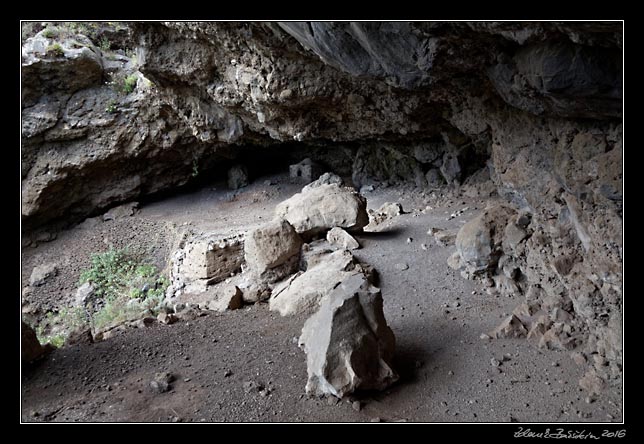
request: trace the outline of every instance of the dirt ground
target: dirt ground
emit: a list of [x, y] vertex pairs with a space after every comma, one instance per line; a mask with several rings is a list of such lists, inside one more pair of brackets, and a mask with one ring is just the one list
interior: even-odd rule
[[[305, 396], [306, 356], [296, 345], [305, 317], [284, 317], [268, 310], [267, 304], [258, 304], [223, 313], [215, 313], [170, 325], [154, 324], [145, 328], [133, 329], [101, 342], [63, 346], [32, 366], [22, 366], [22, 420], [26, 422], [169, 421], [180, 422], [542, 422], [619, 422], [622, 418], [622, 389], [613, 387], [593, 401], [577, 384], [585, 369], [574, 364], [569, 352], [544, 350], [524, 339], [484, 340], [480, 336], [496, 327], [521, 300], [487, 294], [477, 282], [465, 280], [445, 263], [455, 247], [440, 247], [427, 232], [429, 227], [458, 228], [485, 207], [485, 199], [454, 196], [390, 187], [365, 193], [370, 208], [377, 208], [384, 202], [400, 202], [407, 213], [390, 220], [380, 232], [356, 235], [363, 248], [353, 253], [361, 261], [374, 265], [379, 272], [385, 315], [396, 337], [395, 365], [402, 378], [385, 392], [364, 393], [337, 403]], [[58, 275], [42, 287], [23, 293], [23, 316], [33, 318], [72, 302], [80, 271], [87, 266], [91, 253], [103, 251], [111, 244], [118, 247], [129, 245], [148, 250], [160, 267], [166, 263], [178, 231], [184, 228], [225, 233], [244, 231], [271, 218], [275, 205], [298, 191], [302, 185], [290, 184], [283, 175], [260, 178], [236, 193], [219, 183], [144, 204], [136, 215], [118, 220], [89, 222], [58, 234], [55, 240], [22, 248], [22, 285], [27, 286], [33, 266], [53, 261], [59, 265]], [[148, 386], [156, 372], [169, 372], [177, 376], [169, 392], [157, 394]], [[450, 213], [469, 207], [461, 216], [448, 220]], [[408, 269], [400, 271], [396, 264], [408, 264]], [[491, 360], [504, 361], [497, 368]]]

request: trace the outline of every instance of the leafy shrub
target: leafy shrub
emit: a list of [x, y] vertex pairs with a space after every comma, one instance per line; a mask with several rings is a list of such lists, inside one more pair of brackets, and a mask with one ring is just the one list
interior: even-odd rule
[[81, 285], [87, 282], [91, 282], [94, 288], [94, 293], [97, 298], [111, 300], [123, 296], [142, 299], [158, 296], [158, 293], [163, 294], [168, 284], [166, 278], [160, 275], [155, 266], [145, 263], [136, 255], [127, 249], [111, 249], [106, 252], [92, 255], [90, 268], [81, 273], [80, 280]]
[[57, 347], [62, 346], [70, 333], [90, 327], [95, 333], [105, 328], [141, 318], [143, 313], [150, 315], [156, 315], [162, 307], [169, 282], [167, 278], [159, 273], [158, 269], [127, 249], [111, 249], [105, 252], [92, 255], [90, 267], [81, 273], [79, 284], [90, 282], [94, 289], [91, 301], [87, 301], [85, 307], [66, 308], [57, 313], [49, 312], [46, 317], [35, 329], [41, 344], [49, 343]]
[[117, 103], [115, 100], [113, 100], [109, 102], [105, 110], [105, 112], [112, 114], [118, 112]]
[[59, 43], [54, 43], [46, 48], [46, 54], [56, 56], [64, 56], [64, 51], [62, 47]]
[[129, 94], [134, 91], [137, 85], [138, 77], [136, 74], [131, 74], [124, 79], [123, 84], [123, 91], [125, 94]]
[[42, 34], [45, 37], [49, 39], [55, 38], [58, 36], [59, 32], [57, 29], [49, 27], [44, 30]]
[[91, 322], [94, 330], [99, 330], [109, 325], [120, 323], [137, 318], [142, 311], [150, 310], [151, 314], [156, 314], [161, 307], [169, 281], [165, 276], [161, 275], [155, 266], [144, 262], [141, 258], [126, 249], [111, 249], [103, 253], [93, 255], [91, 259], [91, 267], [81, 274], [79, 284], [90, 282], [94, 288], [94, 299], [102, 302], [92, 316]]
[[99, 41], [99, 48], [103, 51], [107, 51], [111, 49], [111, 44], [110, 40], [106, 37], [101, 37]]
[[69, 334], [74, 331], [85, 328], [88, 321], [85, 311], [82, 307], [63, 308], [58, 313], [50, 312], [47, 313], [44, 321], [39, 324], [36, 329], [36, 333], [39, 341], [43, 345], [48, 343], [58, 348], [64, 344]]

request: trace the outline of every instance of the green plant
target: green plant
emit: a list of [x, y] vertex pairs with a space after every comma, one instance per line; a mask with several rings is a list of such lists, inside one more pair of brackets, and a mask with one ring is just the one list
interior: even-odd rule
[[104, 36], [100, 38], [99, 43], [99, 48], [103, 51], [107, 51], [111, 49], [111, 43], [109, 39], [106, 37]]
[[89, 33], [89, 29], [86, 23], [80, 22], [69, 22], [66, 24], [67, 28], [71, 33], [76, 34], [81, 34], [86, 35]]
[[58, 31], [57, 29], [53, 28], [47, 28], [43, 31], [42, 35], [47, 38], [50, 39], [57, 37], [59, 32]]
[[48, 343], [49, 343], [54, 346], [54, 347], [59, 348], [63, 346], [66, 340], [66, 336], [62, 335], [56, 335], [48, 337]]
[[70, 333], [77, 330], [88, 327], [88, 320], [84, 310], [80, 307], [63, 308], [58, 313], [50, 312], [47, 313], [44, 320], [36, 327], [36, 332], [39, 342], [44, 345], [48, 343], [58, 348], [64, 345]]
[[194, 158], [192, 165], [192, 176], [193, 178], [198, 176], [199, 175], [198, 164], [197, 160], [195, 159]]
[[57, 312], [49, 311], [35, 329], [38, 338], [41, 344], [48, 343], [56, 347], [61, 347], [72, 332], [81, 331], [90, 327], [94, 332], [140, 318], [144, 315], [157, 315], [164, 303], [165, 292], [169, 284], [168, 279], [160, 273], [154, 265], [145, 262], [140, 255], [134, 253], [127, 248], [118, 250], [112, 248], [108, 251], [92, 255], [90, 267], [81, 273], [79, 284], [90, 282], [94, 289], [93, 297], [81, 307], [64, 308]]
[[149, 89], [154, 89], [156, 87], [154, 83], [150, 80], [146, 78], [144, 78], [144, 85]]
[[115, 100], [111, 100], [108, 104], [105, 110], [105, 112], [112, 114], [118, 112], [117, 103]]
[[46, 54], [50, 55], [59, 56], [64, 56], [64, 51], [62, 47], [59, 43], [54, 43], [46, 48]]
[[138, 77], [136, 74], [131, 74], [124, 79], [123, 83], [123, 87], [122, 89], [125, 94], [129, 94], [134, 91], [137, 85]]
[[169, 283], [166, 277], [160, 274], [155, 266], [145, 262], [139, 257], [127, 249], [111, 249], [103, 253], [93, 255], [91, 259], [91, 267], [81, 273], [79, 283], [91, 282], [93, 286], [95, 298], [103, 301], [103, 305], [94, 313], [91, 320], [94, 330], [99, 330], [108, 325], [134, 319], [144, 310], [148, 310], [154, 314], [159, 310], [165, 295], [165, 291]]

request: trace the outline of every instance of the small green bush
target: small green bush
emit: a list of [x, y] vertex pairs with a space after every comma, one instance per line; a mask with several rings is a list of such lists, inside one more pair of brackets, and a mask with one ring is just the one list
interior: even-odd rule
[[111, 100], [108, 104], [105, 110], [105, 112], [112, 114], [118, 112], [117, 103], [115, 100]]
[[154, 314], [159, 310], [164, 298], [169, 282], [165, 276], [161, 275], [155, 266], [144, 262], [136, 255], [125, 249], [117, 250], [111, 249], [103, 253], [93, 255], [91, 260], [92, 266], [81, 274], [79, 283], [91, 282], [94, 288], [94, 298], [104, 300], [103, 306], [95, 312], [92, 318], [93, 328], [99, 330], [108, 325], [134, 319], [142, 310], [149, 310]]
[[131, 74], [124, 79], [123, 84], [123, 91], [125, 94], [129, 94], [133, 92], [135, 89], [137, 85], [138, 77], [136, 74]]
[[46, 48], [46, 54], [56, 56], [64, 56], [64, 51], [62, 47], [59, 43], [54, 43]]
[[59, 33], [57, 29], [53, 28], [47, 28], [43, 31], [42, 35], [47, 38], [50, 39], [55, 38], [57, 37]]
[[103, 51], [107, 51], [111, 49], [111, 41], [106, 37], [101, 37], [99, 41], [99, 48]]
[[145, 262], [140, 255], [134, 254], [128, 249], [112, 249], [91, 256], [91, 266], [80, 274], [79, 285], [90, 282], [94, 288], [94, 297], [83, 307], [65, 308], [56, 313], [50, 311], [36, 327], [36, 333], [41, 344], [49, 343], [60, 348], [72, 332], [91, 328], [94, 333], [106, 328], [141, 318], [143, 314], [156, 316], [162, 307], [169, 282], [165, 276], [161, 275], [155, 266]]
[[[39, 341], [43, 345], [48, 343], [58, 348], [62, 346], [71, 332], [87, 327], [88, 320], [84, 310], [82, 307], [63, 308], [59, 313], [49, 312], [45, 315], [45, 320], [38, 325], [36, 329], [36, 333]], [[50, 333], [45, 333], [46, 329]]]

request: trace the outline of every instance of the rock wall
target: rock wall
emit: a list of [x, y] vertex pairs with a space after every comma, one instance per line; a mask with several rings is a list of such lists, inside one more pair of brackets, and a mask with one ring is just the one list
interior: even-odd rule
[[190, 179], [197, 163], [201, 164], [205, 154], [212, 158], [218, 147], [205, 145], [196, 140], [174, 110], [162, 100], [153, 84], [136, 70], [135, 56], [122, 50], [116, 51], [102, 50], [86, 37], [63, 27], [50, 26], [24, 42], [22, 51], [22, 226], [28, 232], [55, 221], [77, 221], [100, 210], [136, 197], [183, 184]]
[[[85, 215], [110, 204], [188, 182], [195, 163], [210, 162], [248, 146], [289, 149], [349, 173], [358, 186], [373, 182], [410, 183], [423, 187], [447, 183], [456, 187], [481, 167], [493, 180], [501, 197], [514, 209], [530, 216], [529, 237], [520, 251], [503, 250], [501, 268], [512, 261], [511, 290], [550, 313], [555, 307], [568, 313], [597, 375], [618, 381], [621, 373], [622, 242], [622, 23], [508, 23], [463, 22], [375, 23], [258, 23], [132, 23], [130, 27], [137, 60], [109, 60], [102, 51], [80, 37], [62, 39], [62, 53], [46, 50], [53, 43], [41, 32], [23, 44], [23, 224], [36, 226], [58, 218]], [[114, 85], [104, 85], [109, 70], [139, 75], [136, 91], [125, 95], [114, 93]]]

